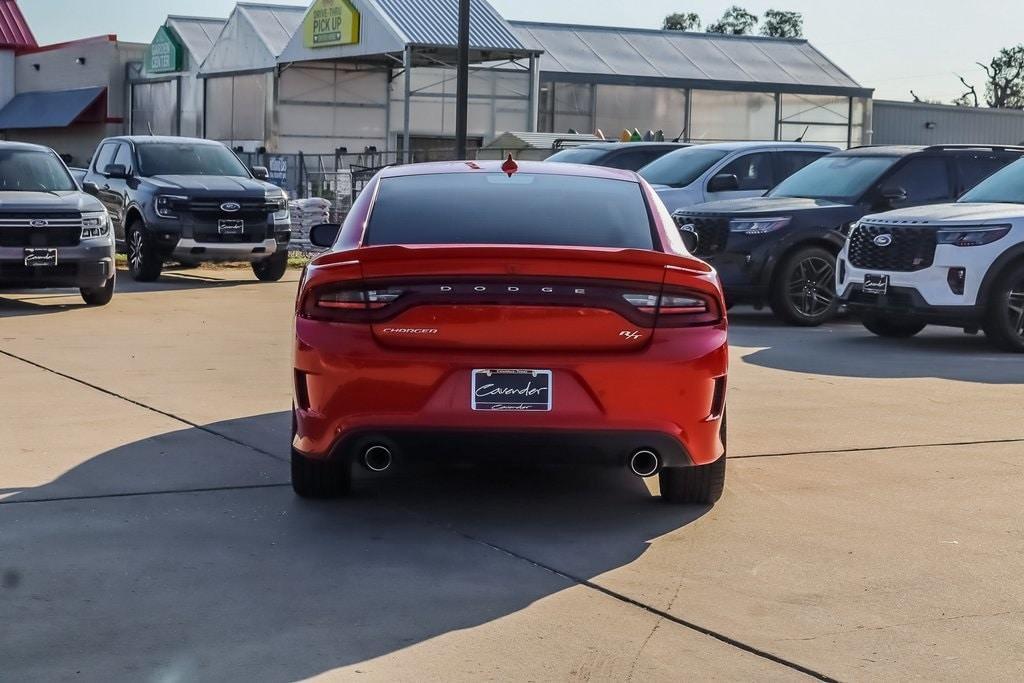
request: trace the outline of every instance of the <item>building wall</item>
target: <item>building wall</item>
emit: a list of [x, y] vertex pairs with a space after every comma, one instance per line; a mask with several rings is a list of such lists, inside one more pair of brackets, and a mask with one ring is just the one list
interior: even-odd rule
[[875, 100], [874, 106], [873, 126], [874, 130], [873, 143], [878, 144], [1015, 144], [1024, 144], [1024, 112], [1016, 110], [1000, 110]]
[[15, 63], [14, 52], [7, 50], [0, 50], [0, 108], [7, 104], [13, 97], [15, 93], [15, 86], [14, 82], [15, 74]]
[[270, 123], [274, 110], [274, 92], [276, 78], [273, 73], [263, 73], [215, 77], [206, 79], [206, 138], [220, 141], [233, 147], [242, 147], [246, 152], [257, 151], [261, 146], [273, 150], [269, 136], [272, 127]]

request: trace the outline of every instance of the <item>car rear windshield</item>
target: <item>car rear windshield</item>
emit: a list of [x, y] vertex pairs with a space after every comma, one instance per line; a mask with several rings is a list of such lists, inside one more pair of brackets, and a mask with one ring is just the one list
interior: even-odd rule
[[862, 156], [841, 155], [821, 158], [807, 166], [785, 180], [768, 193], [768, 197], [787, 197], [829, 200], [843, 202], [851, 202], [858, 199], [892, 166], [898, 161], [899, 157], [874, 155]]
[[651, 184], [662, 185], [677, 188], [686, 187], [702, 176], [708, 169], [727, 155], [726, 151], [695, 146], [679, 150], [663, 156], [644, 167], [640, 171], [640, 175]]
[[961, 197], [960, 202], [965, 203], [1024, 203], [1024, 159], [1015, 162], [992, 175]]
[[0, 151], [0, 191], [53, 192], [77, 190], [76, 184], [56, 155], [48, 151], [8, 149]]
[[246, 168], [231, 151], [221, 145], [176, 143], [144, 143], [137, 146], [140, 165], [140, 171], [143, 176], [190, 175], [241, 177], [248, 178], [250, 174]]
[[394, 177], [382, 179], [364, 241], [365, 245], [441, 244], [550, 245], [653, 249], [653, 235], [647, 207], [639, 183], [579, 176], [520, 173], [510, 177], [502, 173], [453, 173]]
[[590, 165], [599, 160], [607, 154], [606, 149], [596, 148], [576, 148], [574, 149], [566, 149], [556, 153], [545, 160], [548, 162], [571, 163]]

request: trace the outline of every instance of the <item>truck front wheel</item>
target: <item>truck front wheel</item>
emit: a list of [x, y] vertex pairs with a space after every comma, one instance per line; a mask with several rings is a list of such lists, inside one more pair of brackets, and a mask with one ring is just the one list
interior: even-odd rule
[[288, 264], [288, 253], [285, 249], [275, 253], [271, 256], [261, 261], [252, 263], [253, 272], [260, 281], [269, 282], [275, 282], [282, 279], [287, 270]]

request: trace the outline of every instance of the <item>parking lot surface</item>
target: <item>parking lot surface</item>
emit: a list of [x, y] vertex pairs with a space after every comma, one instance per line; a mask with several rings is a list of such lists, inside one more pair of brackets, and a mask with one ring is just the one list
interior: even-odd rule
[[173, 271], [153, 286], [122, 282], [111, 306], [87, 310], [71, 292], [0, 293], [0, 611], [0, 680], [290, 680], [315, 677], [368, 680], [790, 680], [1019, 679], [1024, 669], [1024, 470], [1024, 362], [990, 349], [983, 339], [940, 328], [901, 342], [876, 339], [849, 321], [810, 330], [783, 327], [749, 308], [733, 314], [729, 474], [726, 495], [714, 509], [664, 506], [651, 488], [624, 472], [541, 468], [508, 470], [400, 468], [383, 479], [359, 474], [354, 498], [328, 503], [300, 502], [288, 488], [291, 311], [298, 273], [277, 284], [257, 283], [247, 269]]

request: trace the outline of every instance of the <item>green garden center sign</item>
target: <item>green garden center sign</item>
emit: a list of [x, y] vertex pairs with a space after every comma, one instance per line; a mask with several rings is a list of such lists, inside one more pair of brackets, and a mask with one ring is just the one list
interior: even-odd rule
[[146, 56], [146, 70], [150, 73], [170, 73], [182, 71], [183, 62], [183, 49], [175, 34], [164, 25], [158, 31], [155, 37], [149, 46]]
[[311, 8], [304, 21], [304, 35], [306, 47], [317, 48], [340, 45], [357, 44], [360, 39], [360, 14], [349, 0], [317, 0]]

